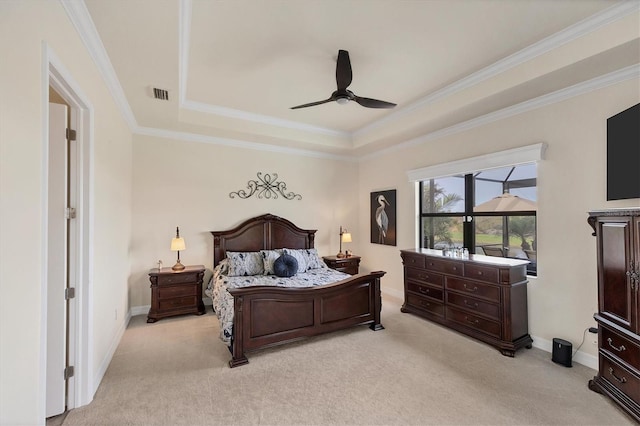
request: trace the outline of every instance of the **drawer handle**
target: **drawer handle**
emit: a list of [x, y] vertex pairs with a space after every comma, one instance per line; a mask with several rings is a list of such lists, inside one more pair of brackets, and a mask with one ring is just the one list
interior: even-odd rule
[[427, 288], [419, 287], [419, 292], [423, 294], [428, 294], [430, 291], [431, 290]]
[[609, 367], [609, 371], [610, 375], [614, 377], [615, 380], [622, 384], [626, 383], [627, 381], [628, 380], [624, 377], [620, 378], [615, 375], [612, 367]]
[[422, 280], [427, 280], [429, 279], [429, 275], [423, 274], [419, 274], [419, 278]]
[[619, 352], [626, 350], [626, 349], [624, 345], [620, 345], [620, 347], [617, 347], [612, 344], [612, 339], [610, 338], [608, 338], [607, 341], [610, 347]]
[[453, 271], [457, 271], [457, 267], [455, 266], [453, 266], [452, 269]]
[[463, 285], [465, 289], [471, 292], [474, 292], [478, 290], [477, 286], [473, 286], [473, 288], [468, 287], [466, 283], [463, 284]]
[[465, 298], [464, 302], [465, 306], [476, 309], [478, 309], [479, 304], [474, 302], [472, 306]]
[[420, 301], [421, 305], [426, 307], [430, 306], [430, 303], [425, 301]]
[[477, 275], [482, 276], [483, 274], [483, 272], [481, 271], [477, 271]]
[[478, 325], [479, 323], [480, 322], [476, 319], [472, 320], [474, 321], [469, 320], [467, 316], [465, 316], [465, 321], [470, 324], [473, 325]]

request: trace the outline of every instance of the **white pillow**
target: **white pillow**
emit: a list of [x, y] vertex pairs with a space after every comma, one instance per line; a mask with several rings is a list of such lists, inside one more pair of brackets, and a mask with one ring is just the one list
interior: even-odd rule
[[274, 267], [274, 263], [281, 255], [283, 251], [282, 249], [278, 249], [274, 250], [262, 250], [260, 251], [263, 261], [264, 275], [271, 275], [275, 274]]
[[226, 257], [229, 262], [228, 276], [241, 276], [262, 275], [264, 272], [264, 265], [261, 253], [259, 252], [234, 252], [226, 251]]
[[304, 273], [309, 269], [307, 260], [308, 256], [304, 249], [293, 249], [283, 248], [283, 252], [292, 256], [297, 260], [298, 266], [298, 270], [297, 268], [298, 273]]

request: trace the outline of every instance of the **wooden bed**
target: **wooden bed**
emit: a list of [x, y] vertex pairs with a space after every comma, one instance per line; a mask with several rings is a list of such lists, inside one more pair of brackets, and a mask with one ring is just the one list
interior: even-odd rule
[[[291, 288], [261, 286], [229, 289], [234, 299], [233, 335], [230, 348], [232, 356], [228, 366], [235, 367], [249, 363], [244, 353], [366, 323], [373, 331], [384, 329], [380, 322], [381, 303], [380, 280], [386, 273], [380, 271], [366, 274], [359, 274], [335, 283], [317, 287]], [[302, 230], [288, 220], [270, 214], [266, 214], [248, 220], [231, 230], [211, 232], [214, 239], [214, 267], [224, 258], [227, 251], [245, 252], [283, 248], [298, 249], [314, 248], [315, 230]]]

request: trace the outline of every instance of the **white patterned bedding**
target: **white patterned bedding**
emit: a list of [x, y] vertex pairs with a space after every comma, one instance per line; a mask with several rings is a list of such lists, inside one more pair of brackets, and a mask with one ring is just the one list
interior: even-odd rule
[[212, 277], [204, 293], [213, 300], [213, 306], [220, 323], [220, 339], [228, 345], [231, 344], [233, 325], [234, 309], [233, 298], [227, 290], [229, 288], [239, 288], [253, 286], [307, 287], [319, 286], [333, 283], [351, 276], [324, 266], [309, 270], [303, 273], [299, 273], [292, 278], [283, 278], [273, 275], [227, 276], [224, 272], [228, 270], [227, 259], [223, 259], [216, 267]]

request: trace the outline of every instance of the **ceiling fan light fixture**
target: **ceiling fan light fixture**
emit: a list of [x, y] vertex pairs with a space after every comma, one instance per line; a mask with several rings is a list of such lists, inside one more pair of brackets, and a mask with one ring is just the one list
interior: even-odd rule
[[336, 103], [341, 104], [339, 105], [344, 105], [348, 103], [349, 103], [350, 99], [347, 97], [340, 97], [336, 99]]

